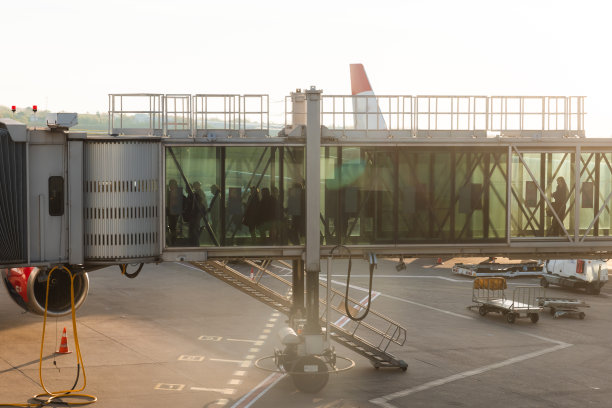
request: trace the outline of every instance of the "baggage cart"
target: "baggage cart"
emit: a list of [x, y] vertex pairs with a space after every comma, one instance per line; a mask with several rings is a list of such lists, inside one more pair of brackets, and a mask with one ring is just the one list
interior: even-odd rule
[[564, 315], [576, 314], [581, 319], [585, 319], [585, 313], [579, 310], [579, 308], [583, 308], [590, 307], [585, 301], [581, 299], [560, 298], [538, 297], [538, 304], [544, 308], [550, 308], [550, 313], [555, 319]]
[[499, 313], [506, 317], [507, 323], [514, 323], [517, 318], [527, 317], [531, 319], [532, 323], [536, 323], [539, 319], [539, 313], [543, 308], [538, 302], [537, 297], [544, 298], [544, 289], [540, 287], [530, 286], [518, 286], [512, 290], [512, 297], [506, 295], [507, 284], [505, 278], [497, 277], [491, 277], [489, 278], [476, 278], [473, 284], [472, 301], [476, 304], [469, 307], [477, 307], [480, 315], [483, 316], [491, 312]]

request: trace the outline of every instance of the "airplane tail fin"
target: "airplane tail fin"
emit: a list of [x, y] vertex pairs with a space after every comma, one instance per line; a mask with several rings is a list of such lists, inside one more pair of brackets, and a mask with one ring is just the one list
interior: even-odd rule
[[378, 105], [378, 102], [373, 91], [364, 68], [362, 64], [350, 64], [351, 85], [353, 98], [353, 108], [355, 125], [355, 129], [380, 130], [384, 130], [387, 128], [386, 123]]

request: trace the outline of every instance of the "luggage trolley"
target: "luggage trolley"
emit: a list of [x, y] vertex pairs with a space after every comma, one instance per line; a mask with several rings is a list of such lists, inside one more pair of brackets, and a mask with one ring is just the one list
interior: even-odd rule
[[564, 315], [576, 314], [581, 320], [585, 318], [585, 313], [579, 310], [579, 308], [585, 307], [590, 307], [584, 300], [580, 299], [558, 298], [550, 298], [540, 297], [537, 299], [540, 306], [550, 308], [550, 313], [555, 319]]
[[497, 277], [491, 277], [489, 278], [475, 278], [473, 285], [472, 301], [476, 304], [469, 307], [478, 307], [479, 315], [484, 316], [490, 312], [500, 313], [505, 316], [508, 323], [514, 323], [516, 318], [525, 317], [529, 317], [534, 324], [539, 320], [539, 313], [542, 309], [537, 300], [538, 297], [544, 297], [544, 289], [540, 287], [530, 286], [518, 286], [513, 290], [511, 299], [506, 297], [507, 284], [505, 278]]

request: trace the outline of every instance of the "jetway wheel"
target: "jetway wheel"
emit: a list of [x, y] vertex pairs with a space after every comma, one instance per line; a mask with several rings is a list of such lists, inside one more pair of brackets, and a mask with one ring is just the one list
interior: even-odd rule
[[307, 393], [316, 393], [325, 387], [329, 378], [329, 373], [326, 363], [320, 358], [313, 355], [301, 357], [294, 362], [290, 374], [294, 383], [294, 384], [299, 391]]

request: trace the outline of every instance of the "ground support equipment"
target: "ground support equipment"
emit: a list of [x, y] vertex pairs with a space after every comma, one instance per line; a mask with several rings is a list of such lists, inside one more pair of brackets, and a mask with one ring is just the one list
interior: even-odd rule
[[483, 316], [490, 312], [500, 313], [505, 316], [508, 323], [514, 323], [516, 318], [529, 317], [534, 324], [539, 320], [539, 312], [542, 308], [537, 301], [537, 297], [544, 297], [542, 288], [530, 286], [519, 286], [514, 289], [512, 293], [512, 298], [507, 298], [506, 293], [507, 286], [505, 278], [495, 277], [493, 278], [475, 278], [473, 286], [472, 301], [476, 304], [468, 307], [470, 308], [477, 307], [480, 315]]
[[550, 308], [550, 313], [555, 319], [564, 315], [575, 314], [581, 319], [585, 319], [585, 313], [579, 310], [579, 308], [590, 307], [584, 300], [580, 299], [558, 298], [538, 297], [537, 300], [539, 305], [545, 308]]

